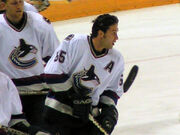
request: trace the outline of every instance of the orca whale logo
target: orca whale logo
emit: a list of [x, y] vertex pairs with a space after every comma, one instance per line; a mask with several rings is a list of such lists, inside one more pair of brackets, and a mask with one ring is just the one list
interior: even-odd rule
[[34, 57], [28, 60], [24, 60], [24, 59], [27, 55], [31, 53], [36, 54], [37, 52], [37, 48], [35, 46], [27, 44], [26, 43], [24, 39], [20, 39], [20, 45], [13, 50], [9, 56], [9, 59], [13, 65], [14, 65], [18, 68], [24, 69], [29, 68], [33, 66], [37, 63], [37, 59]]
[[94, 87], [100, 84], [100, 80], [98, 76], [96, 75], [94, 69], [95, 71], [95, 67], [96, 66], [92, 65], [91, 66], [88, 70], [84, 69], [84, 70], [74, 74], [73, 77], [74, 85], [76, 88], [85, 89], [89, 91], [89, 90], [93, 90]]

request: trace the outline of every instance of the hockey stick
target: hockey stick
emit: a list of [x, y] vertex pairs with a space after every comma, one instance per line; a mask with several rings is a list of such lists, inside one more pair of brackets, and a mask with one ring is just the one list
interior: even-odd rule
[[33, 90], [35, 91], [31, 90], [19, 90], [19, 94], [22, 95], [45, 95], [49, 92], [47, 91], [37, 91]]
[[89, 119], [101, 132], [105, 134], [103, 135], [110, 135], [105, 131], [104, 127], [103, 129], [102, 127], [94, 117], [90, 114], [89, 115]]
[[[137, 75], [138, 71], [138, 69], [139, 69], [137, 65], [134, 65], [130, 71], [127, 77], [123, 87], [124, 87], [124, 92], [126, 93], [127, 92], [134, 81]], [[89, 120], [103, 133], [105, 134], [103, 135], [110, 135], [105, 131], [104, 127], [103, 129], [102, 127], [90, 113], [89, 116]]]
[[[28, 135], [28, 134], [15, 129], [1, 125], [0, 124], [0, 129], [6, 133], [8, 135]], [[1, 133], [0, 132], [0, 134], [1, 134]]]
[[126, 93], [127, 92], [134, 81], [137, 75], [138, 71], [138, 69], [139, 69], [137, 65], [134, 65], [130, 71], [123, 86], [124, 88], [124, 93]]

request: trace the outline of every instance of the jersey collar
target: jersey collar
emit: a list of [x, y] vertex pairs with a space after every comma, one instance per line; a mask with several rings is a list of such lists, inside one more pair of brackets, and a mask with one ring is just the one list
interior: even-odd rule
[[91, 52], [95, 58], [99, 58], [104, 56], [107, 55], [108, 51], [108, 49], [104, 49], [100, 52], [96, 50], [95, 49], [93, 44], [92, 39], [89, 35], [88, 37], [88, 40]]
[[24, 12], [23, 15], [23, 17], [21, 21], [17, 24], [16, 25], [11, 22], [7, 17], [5, 13], [4, 16], [4, 17], [8, 25], [16, 31], [20, 32], [21, 31], [23, 30], [26, 24], [27, 20], [27, 13]]

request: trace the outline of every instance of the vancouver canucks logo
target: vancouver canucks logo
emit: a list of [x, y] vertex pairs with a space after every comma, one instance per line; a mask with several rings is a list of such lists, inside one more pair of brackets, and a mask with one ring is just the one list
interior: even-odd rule
[[85, 69], [82, 71], [74, 74], [73, 77], [74, 84], [76, 88], [86, 89], [93, 90], [94, 87], [100, 84], [100, 82], [99, 78], [95, 73], [94, 71], [95, 69], [94, 65], [90, 65], [92, 66], [87, 70]]
[[37, 48], [35, 46], [27, 44], [26, 43], [24, 40], [25, 39], [20, 39], [20, 45], [13, 50], [9, 56], [9, 59], [13, 65], [14, 65], [18, 68], [25, 69], [25, 68], [29, 68], [33, 66], [37, 63], [37, 59], [34, 57], [27, 60], [24, 60], [25, 57], [26, 58], [28, 54], [32, 53], [35, 54], [37, 53]]

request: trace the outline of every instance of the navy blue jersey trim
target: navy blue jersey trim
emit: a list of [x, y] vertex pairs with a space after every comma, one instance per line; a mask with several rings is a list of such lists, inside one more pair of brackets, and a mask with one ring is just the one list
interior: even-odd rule
[[44, 78], [46, 83], [49, 84], [59, 83], [63, 83], [67, 81], [69, 78], [70, 77], [66, 74], [44, 74]]
[[13, 83], [17, 86], [32, 85], [33, 84], [44, 83], [45, 82], [44, 79], [44, 75], [42, 74], [40, 75], [33, 76], [29, 77], [21, 78], [12, 79]]
[[106, 90], [108, 91], [104, 91], [102, 95], [101, 93], [101, 96], [106, 96], [110, 98], [114, 101], [115, 104], [117, 104], [117, 102], [120, 97], [114, 92], [110, 90]]

